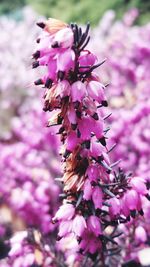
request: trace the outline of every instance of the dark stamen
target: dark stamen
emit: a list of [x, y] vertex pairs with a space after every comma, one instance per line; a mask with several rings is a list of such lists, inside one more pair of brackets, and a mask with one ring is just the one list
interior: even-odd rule
[[32, 67], [33, 69], [38, 67], [39, 66], [39, 62], [37, 61], [36, 61], [32, 63]]
[[48, 88], [50, 88], [52, 85], [52, 80], [48, 78], [47, 78], [45, 83], [45, 87]]
[[36, 23], [37, 25], [38, 26], [43, 29], [44, 29], [46, 25], [45, 24], [44, 22], [38, 22]]
[[38, 85], [42, 85], [43, 84], [43, 80], [41, 79], [39, 79], [33, 82], [35, 83], [33, 84]]
[[38, 50], [34, 53], [32, 54], [34, 55], [32, 55], [34, 59], [36, 59], [37, 60], [40, 56], [40, 51]]

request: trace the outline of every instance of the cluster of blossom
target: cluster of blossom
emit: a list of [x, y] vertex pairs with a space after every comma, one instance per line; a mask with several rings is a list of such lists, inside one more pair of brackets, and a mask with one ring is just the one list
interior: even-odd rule
[[[110, 143], [117, 143], [117, 147], [111, 154], [111, 159], [115, 161], [122, 159], [120, 166], [125, 170], [130, 169], [134, 175], [142, 177], [147, 183], [149, 190], [150, 166], [150, 156], [149, 152], [150, 134], [150, 118], [149, 85], [150, 75], [149, 71], [150, 63], [150, 24], [142, 26], [133, 26], [132, 24], [135, 18], [138, 14], [137, 10], [133, 10], [124, 16], [123, 21], [113, 21], [116, 14], [112, 11], [109, 11], [100, 22], [99, 26], [93, 32], [91, 45], [96, 54], [100, 58], [107, 55], [108, 61], [104, 68], [103, 78], [107, 81], [111, 81], [107, 94], [109, 98], [110, 110], [113, 114], [109, 119], [109, 123], [111, 123], [110, 140], [109, 138]], [[150, 206], [146, 199], [143, 199], [144, 212], [145, 216], [145, 221], [141, 218], [126, 225], [123, 230], [126, 237], [122, 241], [126, 246], [125, 252], [124, 254], [126, 259], [132, 260], [140, 257], [141, 250], [148, 247], [150, 234], [149, 223], [149, 212]], [[143, 259], [140, 259], [144, 266], [150, 263], [144, 264], [143, 260], [146, 256], [144, 253]], [[100, 40], [103, 45], [98, 47]]]
[[52, 245], [54, 241], [54, 240], [49, 237], [48, 241], [46, 241], [38, 230], [30, 228], [30, 229], [18, 232], [12, 237], [11, 238], [7, 244], [5, 244], [5, 250], [9, 247], [8, 259], [4, 258], [1, 262], [1, 266], [10, 267], [32, 267], [41, 267], [39, 266], [48, 267], [58, 267], [65, 266], [61, 264], [64, 262], [63, 255], [54, 250], [56, 248]]
[[[57, 155], [51, 148], [56, 143], [54, 137], [45, 132], [41, 131], [42, 122], [37, 125], [35, 123], [35, 115], [39, 117], [39, 112], [33, 111], [30, 110], [29, 114], [26, 114], [19, 119], [15, 118], [15, 126], [14, 131], [16, 140], [10, 144], [0, 144], [1, 152], [2, 153], [0, 165], [1, 175], [1, 185], [0, 192], [3, 198], [3, 202], [9, 206], [14, 212], [24, 220], [25, 224], [37, 226], [44, 232], [48, 232], [53, 226], [49, 223], [51, 220], [51, 215], [58, 199], [57, 198], [59, 192], [58, 187], [54, 182], [53, 175], [58, 175], [59, 171], [57, 160], [53, 157]], [[32, 140], [28, 133], [32, 133]], [[26, 122], [28, 122], [28, 126], [26, 127]], [[48, 138], [49, 142], [46, 142]]]
[[149, 200], [143, 198], [143, 202], [144, 210], [143, 208], [144, 213], [144, 217], [141, 217], [131, 221], [123, 225], [120, 225], [118, 230], [125, 233], [125, 236], [121, 236], [118, 241], [120, 245], [124, 247], [124, 251], [122, 255], [124, 262], [133, 263], [135, 264], [132, 266], [136, 266], [136, 262], [138, 262], [139, 266], [149, 266], [150, 262], [149, 256], [150, 248], [149, 246], [150, 228], [149, 220], [150, 210]]
[[[135, 175], [139, 175], [148, 178], [150, 173], [149, 158], [149, 154], [148, 152], [150, 136], [149, 117], [149, 85], [150, 75], [149, 71], [150, 63], [150, 50], [149, 46], [150, 42], [150, 24], [142, 26], [131, 26], [131, 22], [130, 19], [135, 17], [138, 15], [137, 10], [131, 10], [130, 13], [125, 15], [122, 21], [113, 21], [116, 14], [112, 11], [107, 12], [97, 28], [93, 32], [92, 36], [91, 49], [95, 52], [98, 57], [107, 57], [109, 61], [105, 65], [102, 72], [105, 81], [110, 83], [109, 90], [107, 90], [107, 95], [109, 99], [110, 111], [112, 115], [109, 122], [112, 126], [110, 133], [110, 139], [117, 143], [117, 149], [113, 151], [112, 156], [113, 160], [123, 159], [121, 165], [125, 171], [129, 168]], [[100, 41], [102, 46], [97, 47]]]
[[1, 128], [0, 137], [5, 139], [10, 138], [11, 132], [11, 118], [18, 114], [18, 109], [22, 103], [34, 96], [35, 99], [37, 92], [30, 85], [32, 81], [36, 74], [28, 71], [31, 63], [32, 46], [33, 40], [37, 37], [38, 32], [35, 26], [36, 16], [32, 10], [28, 7], [22, 11], [22, 21], [16, 21], [10, 18], [6, 17], [0, 17], [1, 38], [0, 41], [0, 62], [1, 66], [0, 71], [0, 102], [1, 100], [0, 114]]
[[[5, 241], [10, 239], [11, 236], [18, 232], [18, 236], [22, 234], [20, 231], [25, 230], [31, 227], [41, 232], [42, 240], [46, 240], [48, 235], [50, 240], [55, 234], [56, 226], [51, 222], [59, 202], [59, 194], [60, 190], [54, 181], [54, 177], [57, 177], [60, 173], [60, 167], [57, 160], [58, 156], [57, 151], [58, 143], [54, 134], [49, 132], [45, 127], [47, 121], [46, 116], [42, 111], [41, 103], [39, 100], [39, 93], [30, 85], [36, 75], [29, 70], [31, 64], [32, 44], [37, 35], [37, 31], [35, 27], [36, 15], [27, 7], [23, 12], [23, 20], [18, 22], [4, 17], [0, 18], [1, 31], [0, 50], [0, 58], [3, 68], [0, 68], [0, 77], [1, 81], [0, 88], [0, 99], [1, 103], [0, 112], [0, 122], [1, 126], [0, 141], [1, 156], [0, 167], [1, 180], [0, 193], [0, 259], [6, 257], [10, 248]], [[0, 261], [0, 266], [17, 266], [22, 267], [25, 259], [25, 253], [29, 253], [29, 249], [20, 251], [18, 262], [16, 262], [17, 258], [11, 254], [4, 260]], [[13, 249], [14, 243], [9, 245]], [[26, 262], [25, 266], [30, 266]], [[7, 78], [4, 74], [7, 73]]]
[[[44, 128], [45, 122], [43, 115], [38, 110], [34, 109], [25, 113], [19, 118], [13, 118], [13, 139], [10, 139], [8, 143], [0, 143], [1, 155], [1, 160], [0, 164], [1, 178], [0, 197], [1, 195], [0, 214], [0, 224], [1, 228], [0, 239], [4, 240], [8, 240], [12, 234], [16, 232], [20, 235], [20, 231], [31, 227], [40, 231], [43, 239], [49, 237], [55, 236], [55, 226], [52, 222], [52, 217], [53, 217], [59, 202], [59, 198], [58, 197], [60, 190], [54, 181], [54, 177], [57, 177], [60, 172], [60, 168], [58, 164], [56, 151], [57, 145], [56, 138], [47, 131], [49, 130]], [[11, 253], [6, 261], [9, 266], [24, 266], [21, 264], [15, 265], [16, 257], [14, 259]], [[20, 252], [20, 263], [22, 256], [22, 261], [24, 261], [23, 253]], [[11, 245], [13, 250], [14, 242]], [[0, 258], [3, 257], [0, 252]], [[29, 135], [31, 133], [32, 137]]]
[[[75, 238], [78, 243], [78, 251], [83, 255], [87, 255], [105, 264], [105, 257], [110, 256], [112, 252], [118, 252], [115, 229], [119, 223], [125, 223], [138, 214], [143, 215], [143, 198], [149, 198], [147, 186], [144, 179], [125, 175], [121, 169], [117, 172], [113, 172], [113, 167], [119, 162], [110, 163], [109, 157], [109, 153], [112, 149], [107, 147], [107, 136], [108, 128], [106, 128], [105, 121], [107, 117], [103, 117], [103, 111], [107, 106], [107, 102], [105, 94], [105, 87], [101, 82], [94, 70], [102, 64], [97, 62], [97, 57], [92, 53], [86, 47], [90, 39], [89, 34], [89, 23], [84, 32], [75, 24], [68, 25], [60, 21], [53, 19], [47, 21], [37, 23], [44, 31], [37, 40], [37, 49], [33, 55], [34, 60], [33, 65], [33, 69], [42, 66], [45, 71], [45, 75], [41, 78], [35, 81], [35, 85], [43, 85], [46, 89], [44, 97], [44, 111], [50, 111], [50, 116], [48, 123], [48, 127], [57, 126], [57, 134], [59, 134], [62, 144], [61, 152], [64, 169], [64, 174], [60, 181], [62, 181], [64, 188], [64, 201], [54, 217], [53, 222], [59, 222], [59, 227], [58, 238], [65, 242], [66, 237]], [[109, 231], [111, 227], [111, 234]]]
[[112, 155], [113, 160], [118, 160], [120, 157], [122, 160], [120, 165], [125, 171], [128, 167], [132, 170], [135, 175], [140, 176], [147, 180], [150, 180], [150, 168], [149, 164], [150, 160], [149, 146], [150, 140], [150, 129], [149, 125], [150, 121], [150, 102], [148, 98], [147, 101], [141, 102], [136, 105], [132, 110], [126, 110], [122, 109], [118, 111], [120, 115], [119, 118], [116, 111], [112, 117], [112, 132], [110, 133], [111, 141], [118, 143], [117, 148]]

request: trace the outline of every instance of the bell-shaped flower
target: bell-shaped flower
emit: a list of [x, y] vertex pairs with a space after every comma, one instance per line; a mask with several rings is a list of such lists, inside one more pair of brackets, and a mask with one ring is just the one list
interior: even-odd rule
[[64, 221], [61, 221], [59, 225], [59, 229], [58, 236], [60, 237], [64, 237], [71, 232], [72, 228], [72, 220], [70, 221], [71, 220], [66, 221], [68, 220]]
[[75, 213], [75, 209], [73, 205], [71, 204], [67, 204], [69, 203], [65, 204], [64, 204], [61, 206], [60, 207], [56, 213], [54, 219], [53, 217], [53, 221], [62, 220], [71, 220], [73, 217]]
[[103, 146], [99, 143], [95, 142], [97, 141], [92, 140], [91, 143], [90, 150], [90, 154], [91, 156], [96, 158], [101, 156], [103, 152]]
[[102, 119], [99, 118], [99, 120], [93, 120], [93, 126], [92, 124], [93, 127], [92, 132], [94, 132], [95, 136], [99, 139], [104, 136], [102, 135], [104, 134], [103, 131], [103, 127], [104, 123], [103, 123]]
[[93, 254], [97, 252], [98, 250], [99, 252], [102, 246], [101, 241], [97, 238], [94, 236], [90, 238], [90, 241], [88, 245], [88, 249], [89, 253]]
[[86, 116], [82, 117], [78, 122], [78, 127], [81, 134], [81, 139], [84, 140], [90, 140], [91, 138], [91, 124], [92, 122], [90, 117]]
[[51, 54], [52, 48], [51, 49], [51, 44], [53, 40], [53, 37], [48, 34], [49, 33], [43, 32], [42, 33], [39, 38], [40, 38], [40, 42], [37, 45], [37, 51], [40, 51], [40, 55], [38, 56], [43, 56], [49, 54], [47, 55]]
[[102, 235], [102, 231], [100, 221], [98, 217], [94, 215], [92, 215], [88, 218], [87, 222], [88, 230], [92, 232], [94, 235], [98, 237], [98, 236]]
[[79, 141], [79, 139], [74, 131], [71, 131], [68, 135], [67, 139], [66, 140], [66, 148], [67, 150], [72, 152], [77, 145], [78, 145]]
[[130, 190], [128, 190], [125, 195], [124, 198], [125, 196], [125, 202], [128, 207], [131, 211], [134, 210], [140, 210], [141, 208], [141, 202], [139, 194], [134, 190], [132, 189]]
[[130, 210], [127, 204], [126, 203], [126, 199], [124, 194], [123, 199], [122, 197], [120, 201], [121, 203], [121, 211], [125, 217], [128, 217], [130, 214]]
[[83, 99], [83, 106], [85, 107], [87, 114], [90, 114], [88, 115], [92, 116], [97, 112], [97, 108], [96, 104], [91, 97], [87, 96]]
[[95, 207], [95, 209], [101, 209], [102, 205], [103, 197], [103, 193], [100, 187], [96, 186], [95, 186], [93, 190], [92, 197], [93, 202]]
[[104, 92], [104, 84], [103, 86], [100, 82], [96, 81], [90, 81], [87, 85], [87, 89], [88, 95], [98, 102], [99, 103], [101, 103], [106, 100], [106, 98]]
[[147, 235], [145, 230], [142, 226], [138, 226], [137, 228], [136, 226], [135, 233], [135, 240], [139, 242], [145, 243], [147, 239]]
[[94, 54], [87, 50], [83, 50], [80, 54], [79, 58], [79, 62], [80, 66], [82, 66], [85, 68], [80, 68], [80, 71], [83, 72], [87, 70], [89, 69], [84, 67], [89, 66], [91, 67], [93, 64], [94, 66], [94, 64], [97, 59], [97, 58]]
[[49, 60], [47, 65], [48, 69], [48, 77], [53, 80], [55, 80], [57, 75], [56, 76], [57, 72], [56, 73], [57, 69], [57, 64], [56, 60], [52, 59], [54, 60]]
[[73, 83], [71, 87], [71, 93], [72, 101], [75, 102], [77, 101], [81, 102], [86, 95], [87, 93], [85, 84], [80, 81], [77, 81]]
[[60, 95], [61, 98], [65, 97], [70, 95], [70, 85], [68, 81], [66, 80], [62, 80], [64, 81], [60, 81], [57, 85], [57, 95]]
[[87, 201], [91, 199], [92, 193], [92, 187], [90, 182], [89, 179], [86, 179], [86, 180], [83, 187], [83, 199], [87, 200]]
[[111, 217], [114, 218], [116, 216], [120, 215], [120, 213], [121, 207], [120, 202], [118, 198], [114, 197], [114, 198], [109, 199], [108, 203], [110, 204], [109, 211]]
[[68, 109], [67, 116], [70, 123], [76, 125], [77, 123], [77, 118], [75, 110], [73, 106], [74, 105], [70, 105]]
[[60, 71], [67, 72], [71, 69], [74, 68], [74, 62], [75, 56], [74, 51], [73, 51], [69, 49], [66, 49], [68, 50], [58, 53], [57, 57], [56, 55], [57, 63], [57, 72]]
[[73, 220], [73, 224], [72, 229], [75, 234], [79, 237], [81, 237], [84, 231], [87, 227], [86, 222], [83, 216], [81, 215], [76, 215], [74, 219]]
[[147, 187], [146, 189], [146, 185], [144, 179], [143, 179], [140, 177], [133, 177], [130, 182], [131, 185], [133, 189], [137, 192], [142, 195], [146, 195], [148, 192]]
[[63, 29], [62, 29], [56, 33], [53, 40], [52, 47], [56, 45], [56, 47], [65, 48], [71, 48], [73, 44], [74, 37], [73, 34], [73, 30], [72, 32], [71, 28], [67, 27]]
[[97, 181], [99, 177], [99, 173], [98, 168], [95, 164], [90, 164], [92, 165], [89, 165], [86, 171], [86, 174], [91, 182], [93, 181]]

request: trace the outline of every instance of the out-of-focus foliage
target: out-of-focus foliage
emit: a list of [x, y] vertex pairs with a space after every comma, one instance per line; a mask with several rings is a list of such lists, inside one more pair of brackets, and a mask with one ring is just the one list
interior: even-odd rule
[[149, 20], [150, 10], [150, 0], [121, 0], [123, 1], [117, 0], [98, 0], [100, 1], [94, 0], [13, 0], [15, 1], [7, 0], [0, 0], [0, 14], [9, 12], [19, 8], [24, 5], [29, 4], [33, 6], [39, 13], [44, 15], [48, 17], [58, 17], [63, 20], [68, 22], [75, 21], [81, 23], [85, 23], [88, 21], [90, 21], [92, 25], [95, 25], [99, 20], [107, 9], [114, 9], [116, 12], [118, 17], [121, 17], [124, 12], [130, 8], [134, 7], [138, 8], [140, 12], [140, 16], [137, 22], [143, 24]]
[[0, 14], [7, 13], [15, 10], [20, 8], [26, 4], [26, 0], [12, 0], [14, 1], [8, 0], [1, 0], [0, 3]]

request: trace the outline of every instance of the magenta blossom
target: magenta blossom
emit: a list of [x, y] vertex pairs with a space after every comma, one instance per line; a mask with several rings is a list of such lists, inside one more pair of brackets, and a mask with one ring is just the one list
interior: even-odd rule
[[[142, 198], [147, 195], [146, 182], [141, 180], [138, 185], [134, 182], [134, 178], [127, 175], [120, 169], [116, 172], [112, 169], [117, 163], [110, 163], [109, 154], [112, 148], [107, 145], [107, 129], [105, 124], [104, 109], [108, 105], [105, 93], [106, 86], [102, 84], [99, 77], [95, 74], [94, 70], [102, 64], [97, 62], [97, 57], [88, 50], [85, 49], [89, 41], [89, 23], [84, 33], [76, 24], [67, 25], [60, 21], [49, 19], [50, 20], [37, 24], [43, 29], [43, 33], [38, 40], [37, 50], [33, 55], [34, 60], [33, 67], [44, 66], [46, 70], [46, 79], [42, 79], [44, 87], [46, 88], [44, 106], [44, 111], [50, 111], [50, 118], [48, 122], [48, 126], [57, 126], [57, 134], [59, 134], [62, 145], [61, 151], [63, 166], [63, 176], [60, 180], [62, 181], [64, 192], [63, 196], [64, 200], [61, 206], [54, 216], [53, 222], [59, 222], [59, 238], [65, 242], [69, 237], [73, 237], [77, 242], [77, 251], [84, 255], [89, 255], [93, 260], [93, 254], [103, 265], [105, 261], [105, 254], [109, 251], [114, 253], [118, 251], [115, 233], [118, 224], [125, 223], [143, 212]], [[113, 229], [111, 234], [109, 228]], [[64, 32], [67, 32], [64, 38]]]

